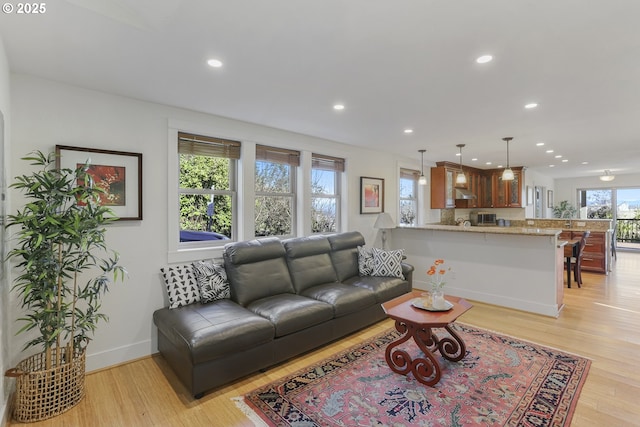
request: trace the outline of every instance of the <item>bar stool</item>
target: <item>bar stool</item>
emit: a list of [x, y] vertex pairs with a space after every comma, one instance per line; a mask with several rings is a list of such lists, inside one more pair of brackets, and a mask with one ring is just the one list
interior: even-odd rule
[[581, 270], [581, 264], [583, 256], [584, 249], [586, 245], [586, 241], [590, 234], [589, 230], [583, 232], [580, 242], [577, 256], [573, 265], [574, 275], [575, 282], [577, 283], [580, 289], [582, 283]]

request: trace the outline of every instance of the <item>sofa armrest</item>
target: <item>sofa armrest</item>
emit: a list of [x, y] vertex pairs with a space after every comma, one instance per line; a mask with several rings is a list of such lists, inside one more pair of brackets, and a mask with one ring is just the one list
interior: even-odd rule
[[405, 263], [401, 263], [402, 271], [406, 281], [410, 284], [410, 289], [413, 289], [413, 272], [415, 269], [413, 265]]

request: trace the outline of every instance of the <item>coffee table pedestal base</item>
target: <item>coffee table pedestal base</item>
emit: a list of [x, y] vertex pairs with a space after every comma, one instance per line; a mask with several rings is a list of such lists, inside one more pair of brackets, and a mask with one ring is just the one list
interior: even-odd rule
[[[441, 368], [433, 353], [437, 350], [447, 360], [455, 362], [464, 358], [466, 351], [465, 344], [455, 331], [448, 325], [443, 327], [451, 336], [440, 339], [432, 332], [432, 328], [414, 324], [406, 321], [396, 320], [395, 325], [397, 331], [404, 335], [387, 346], [385, 354], [386, 361], [391, 369], [398, 374], [407, 375], [410, 371], [418, 381], [429, 386], [435, 385], [441, 379]], [[412, 338], [425, 356], [414, 359], [404, 350], [395, 348]]]

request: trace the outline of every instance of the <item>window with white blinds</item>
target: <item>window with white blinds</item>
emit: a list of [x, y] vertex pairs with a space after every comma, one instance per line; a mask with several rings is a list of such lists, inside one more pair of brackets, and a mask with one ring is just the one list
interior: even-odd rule
[[400, 171], [399, 182], [400, 186], [399, 191], [399, 200], [400, 224], [405, 225], [416, 225], [418, 213], [418, 201], [417, 199], [418, 183], [420, 172], [416, 170], [401, 168]]
[[235, 239], [237, 216], [235, 209], [237, 196], [236, 183], [237, 161], [240, 157], [241, 142], [208, 136], [178, 132], [179, 178], [179, 207], [180, 245], [185, 246], [220, 245], [231, 239]]
[[334, 232], [340, 231], [341, 196], [340, 191], [342, 174], [345, 170], [345, 159], [314, 153], [313, 152], [312, 157], [311, 184], [311, 224], [313, 233]]
[[297, 168], [300, 163], [300, 152], [298, 151], [261, 145], [256, 145], [255, 184], [255, 235], [259, 237], [268, 236], [290, 237], [294, 235], [295, 231], [296, 207], [295, 180]]

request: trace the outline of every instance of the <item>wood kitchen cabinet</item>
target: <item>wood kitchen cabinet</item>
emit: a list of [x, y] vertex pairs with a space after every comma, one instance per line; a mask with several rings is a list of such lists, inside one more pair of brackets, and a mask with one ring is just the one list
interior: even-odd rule
[[514, 175], [514, 179], [510, 181], [503, 181], [502, 176], [503, 170], [495, 170], [492, 175], [492, 207], [496, 208], [507, 207], [522, 207], [522, 192], [523, 172], [522, 167], [512, 167]]
[[481, 187], [479, 203], [479, 207], [484, 208], [488, 208], [493, 207], [493, 173], [486, 173], [480, 176], [481, 183]]
[[445, 162], [438, 162], [436, 167], [431, 167], [431, 209], [436, 209], [455, 208], [454, 178], [456, 170], [450, 167], [445, 166]]
[[456, 199], [455, 188], [455, 178], [460, 169], [459, 165], [449, 162], [437, 162], [435, 167], [431, 168], [431, 209], [460, 208], [485, 208], [522, 207], [522, 190], [524, 178], [524, 167], [512, 167], [514, 174], [514, 181], [501, 181], [503, 169], [484, 170], [471, 167], [463, 166], [463, 170], [467, 178], [467, 183], [463, 188], [476, 195], [475, 199]]
[[[606, 240], [606, 233], [602, 231], [591, 231], [589, 237], [587, 238], [582, 260], [582, 269], [586, 271], [590, 271], [602, 273], [606, 273], [606, 253], [607, 249]], [[572, 231], [571, 233], [572, 239], [580, 239], [583, 233], [578, 231]]]

